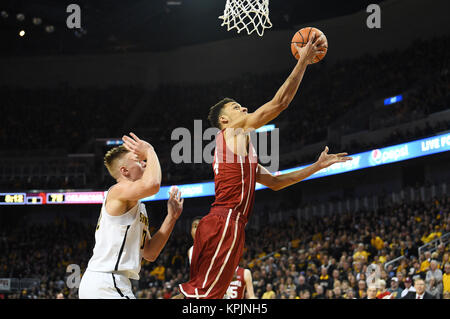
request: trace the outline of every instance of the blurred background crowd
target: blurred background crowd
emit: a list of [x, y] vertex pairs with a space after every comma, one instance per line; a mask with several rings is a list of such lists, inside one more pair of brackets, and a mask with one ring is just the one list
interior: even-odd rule
[[[415, 279], [425, 279], [427, 292], [437, 299], [450, 297], [450, 242], [441, 239], [450, 233], [450, 196], [444, 194], [427, 200], [401, 201], [396, 203], [380, 197], [378, 210], [361, 208], [356, 211], [332, 212], [328, 214], [304, 216], [300, 219], [286, 211], [278, 204], [272, 204], [269, 210], [256, 210], [254, 214], [267, 221], [276, 213], [284, 215], [281, 221], [264, 223], [257, 228], [248, 228], [246, 232], [246, 249], [240, 265], [251, 270], [256, 298], [299, 299], [359, 299], [367, 297], [370, 269], [376, 269], [377, 296], [393, 298], [400, 298], [413, 289]], [[0, 298], [78, 298], [77, 288], [68, 288], [67, 265], [78, 264], [83, 273], [91, 256], [94, 240], [95, 222], [90, 223], [67, 217], [58, 217], [47, 223], [27, 223], [25, 218], [16, 218], [8, 224], [2, 223], [0, 247], [0, 278], [35, 278], [34, 284], [10, 294], [0, 294]], [[189, 265], [186, 253], [193, 242], [189, 232], [176, 230], [172, 235], [158, 259], [153, 263], [143, 261], [139, 281], [133, 281], [133, 289], [137, 298], [152, 299], [166, 299], [178, 293], [177, 284], [189, 279]], [[431, 242], [435, 243], [419, 253], [419, 248]]]

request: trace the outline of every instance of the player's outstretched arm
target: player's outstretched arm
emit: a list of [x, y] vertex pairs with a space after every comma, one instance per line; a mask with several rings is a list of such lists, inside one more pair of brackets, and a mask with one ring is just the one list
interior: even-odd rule
[[123, 136], [124, 147], [129, 151], [133, 153], [137, 161], [142, 161], [146, 160], [146, 168], [141, 178], [135, 181], [130, 181], [126, 180], [119, 183], [110, 190], [115, 193], [110, 195], [119, 201], [135, 201], [155, 194], [159, 192], [161, 181], [161, 169], [158, 157], [152, 146], [147, 142], [138, 138], [134, 133], [130, 133], [131, 138], [127, 136]]
[[324, 150], [320, 155], [318, 160], [314, 163], [302, 169], [299, 169], [292, 172], [287, 173], [274, 176], [267, 169], [260, 165], [258, 165], [258, 170], [256, 180], [257, 182], [266, 186], [273, 190], [277, 191], [299, 182], [310, 176], [320, 170], [327, 167], [339, 162], [345, 162], [352, 159], [351, 157], [347, 157], [348, 153], [328, 154], [329, 149], [327, 145]]
[[155, 233], [153, 237], [149, 238], [147, 237], [144, 247], [143, 258], [151, 262], [155, 261], [166, 244], [169, 237], [179, 216], [180, 216], [183, 209], [183, 204], [184, 200], [181, 195], [177, 187], [172, 187], [169, 198], [168, 203], [168, 213], [159, 230]]
[[245, 123], [232, 123], [231, 127], [241, 127], [245, 130], [256, 129], [268, 123], [277, 117], [281, 112], [287, 108], [293, 99], [297, 92], [307, 66], [312, 63], [314, 57], [318, 54], [323, 53], [324, 48], [322, 47], [326, 42], [323, 35], [318, 38], [311, 37], [305, 46], [300, 48], [296, 45], [300, 57], [292, 72], [284, 83], [278, 90], [273, 98], [268, 102], [260, 107], [254, 112], [239, 120], [245, 121]]

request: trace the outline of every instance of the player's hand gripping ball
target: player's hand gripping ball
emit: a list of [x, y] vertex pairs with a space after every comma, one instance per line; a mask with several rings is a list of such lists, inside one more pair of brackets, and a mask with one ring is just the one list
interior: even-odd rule
[[323, 32], [316, 28], [312, 27], [305, 27], [296, 32], [293, 37], [291, 41], [291, 51], [294, 57], [298, 60], [299, 58], [299, 53], [295, 45], [296, 43], [299, 47], [303, 47], [306, 45], [310, 38], [315, 36], [315, 39], [318, 39], [322, 34], [325, 39], [325, 43], [322, 47], [322, 53], [316, 54], [312, 62], [312, 63], [316, 63], [323, 59], [327, 52], [328, 47], [328, 43], [326, 38]]

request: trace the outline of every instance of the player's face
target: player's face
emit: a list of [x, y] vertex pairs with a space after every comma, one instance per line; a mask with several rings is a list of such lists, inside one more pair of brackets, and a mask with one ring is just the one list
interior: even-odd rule
[[125, 155], [123, 168], [124, 167], [126, 169], [122, 170], [122, 174], [126, 176], [128, 178], [134, 181], [140, 179], [142, 176], [146, 167], [146, 162], [144, 161], [139, 161], [139, 160], [135, 158], [133, 153], [130, 152]]
[[231, 122], [241, 117], [246, 116], [248, 115], [248, 111], [247, 108], [241, 106], [239, 103], [235, 102], [230, 102], [226, 104], [225, 103], [223, 111], [223, 115], [228, 122]]
[[196, 220], [192, 223], [191, 228], [191, 234], [193, 239], [195, 239], [195, 236], [198, 225], [200, 221], [201, 220]]

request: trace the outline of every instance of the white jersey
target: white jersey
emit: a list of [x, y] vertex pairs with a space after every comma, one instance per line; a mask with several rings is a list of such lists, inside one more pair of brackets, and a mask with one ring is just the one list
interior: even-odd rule
[[126, 277], [138, 280], [141, 266], [142, 255], [146, 236], [150, 236], [148, 228], [148, 217], [144, 204], [139, 201], [136, 205], [124, 214], [120, 216], [112, 216], [106, 212], [105, 200], [102, 206], [100, 215], [95, 234], [95, 246], [93, 250], [93, 255], [88, 264], [87, 270], [99, 272], [112, 272], [125, 274]]

